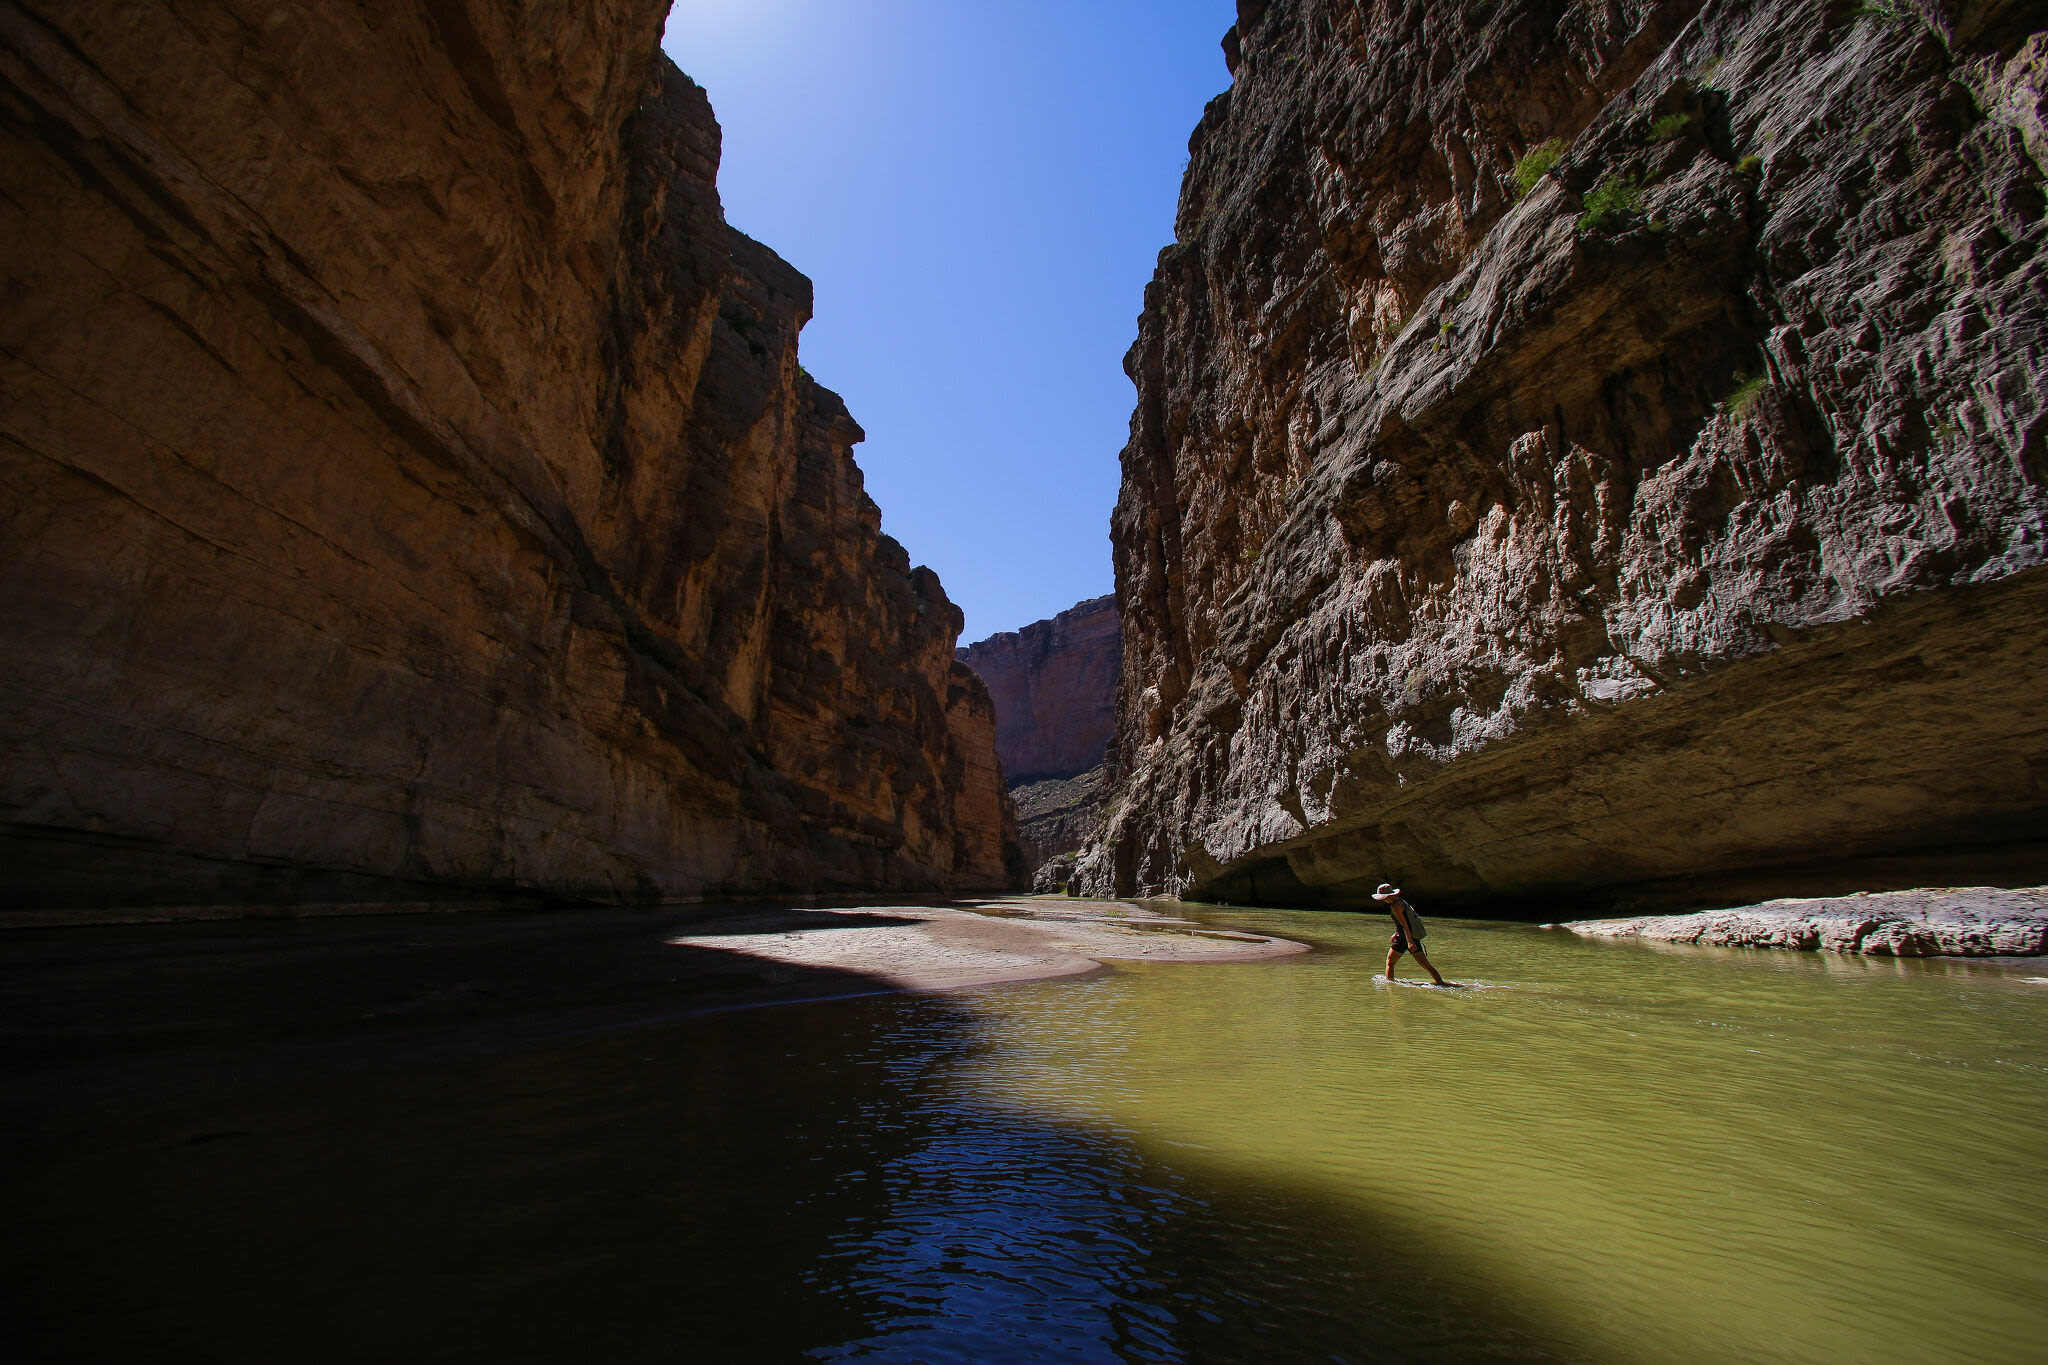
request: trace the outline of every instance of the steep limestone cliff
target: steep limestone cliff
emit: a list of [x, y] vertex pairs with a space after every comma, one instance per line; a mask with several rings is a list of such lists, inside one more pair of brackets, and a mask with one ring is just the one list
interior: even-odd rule
[[1054, 617], [962, 647], [956, 657], [986, 682], [997, 713], [996, 748], [1018, 807], [1020, 834], [1027, 862], [1035, 868], [1050, 857], [1078, 849], [1098, 824], [1107, 746], [1115, 728], [1115, 701], [1121, 657], [1119, 620], [1113, 595], [1084, 601]]
[[1409, 3], [1244, 0], [1225, 48], [1236, 78], [1195, 130], [1174, 245], [1163, 251], [1128, 365], [1139, 394], [1113, 532], [1125, 651], [1117, 743], [1125, 778], [1082, 879], [1097, 891], [1352, 904], [1383, 877], [1439, 903], [1553, 896], [1670, 903], [1863, 887], [1914, 883], [1940, 852], [2004, 845], [2016, 873], [2048, 824], [2048, 286], [2044, 286], [2043, 162], [2048, 160], [2048, 42], [2038, 6], [1995, 0]]
[[1115, 699], [1121, 656], [1119, 621], [1114, 596], [1092, 599], [1014, 632], [1002, 632], [957, 650], [957, 657], [985, 681], [998, 714], [997, 751], [1005, 772], [1014, 784], [1076, 775], [1101, 765], [1115, 726]]
[[861, 430], [796, 363], [809, 281], [723, 222], [714, 182], [720, 134], [704, 94], [658, 53], [659, 0], [505, 6], [458, 0], [399, 5], [0, 2], [0, 517], [0, 896], [13, 903], [381, 897], [485, 889], [611, 901], [761, 891], [996, 886], [1020, 872], [985, 689], [951, 655], [962, 619], [933, 576], [886, 536], [849, 452]]

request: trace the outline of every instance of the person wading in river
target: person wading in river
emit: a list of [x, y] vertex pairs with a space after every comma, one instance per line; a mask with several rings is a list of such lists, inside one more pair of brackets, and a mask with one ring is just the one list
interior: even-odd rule
[[1373, 896], [1374, 900], [1384, 905], [1394, 921], [1396, 930], [1391, 939], [1385, 974], [1389, 982], [1394, 981], [1399, 956], [1406, 950], [1428, 972], [1438, 986], [1449, 985], [1430, 962], [1423, 949], [1422, 942], [1426, 930], [1420, 917], [1403, 897], [1400, 890], [1389, 884], [1381, 884]]

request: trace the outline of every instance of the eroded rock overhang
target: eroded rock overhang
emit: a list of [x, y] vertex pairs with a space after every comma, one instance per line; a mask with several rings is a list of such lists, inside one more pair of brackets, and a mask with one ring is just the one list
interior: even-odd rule
[[1573, 5], [1510, 4], [1459, 15], [1422, 7], [1400, 31], [1366, 30], [1347, 5], [1241, 6], [1236, 82], [1197, 129], [1176, 244], [1163, 253], [1128, 364], [1140, 392], [1114, 534], [1127, 651], [1117, 739], [1126, 777], [1083, 878], [1098, 891], [1346, 904], [1384, 878], [1451, 902], [1577, 896], [1675, 901], [1806, 890], [1966, 849], [2024, 861], [2048, 811], [2048, 715], [2040, 686], [2048, 535], [2042, 167], [2043, 36], [2013, 7], [1903, 7], [1891, 18], [1836, 5], [1636, 4], [1593, 17]]

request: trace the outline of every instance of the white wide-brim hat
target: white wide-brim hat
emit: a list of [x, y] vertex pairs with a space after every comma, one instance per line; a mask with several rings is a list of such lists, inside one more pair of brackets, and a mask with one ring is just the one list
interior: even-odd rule
[[1373, 899], [1380, 901], [1389, 901], [1401, 897], [1400, 889], [1387, 884], [1381, 884], [1377, 891], [1373, 895]]

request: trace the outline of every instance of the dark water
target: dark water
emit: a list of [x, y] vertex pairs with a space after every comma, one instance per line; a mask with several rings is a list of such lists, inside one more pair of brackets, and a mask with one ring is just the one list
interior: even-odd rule
[[10, 1334], [39, 1360], [1077, 1361], [2033, 1361], [2048, 1349], [2048, 987], [2001, 968], [1588, 944], [1526, 927], [1432, 922], [1432, 954], [1449, 974], [1488, 983], [1456, 994], [1377, 984], [1385, 932], [1371, 920], [1304, 914], [1232, 914], [1226, 922], [1316, 940], [1319, 954], [1257, 965], [1151, 965], [949, 998], [878, 998], [717, 1014], [665, 1025], [328, 1069], [315, 1081], [162, 1055], [10, 1110], [4, 1264]]

